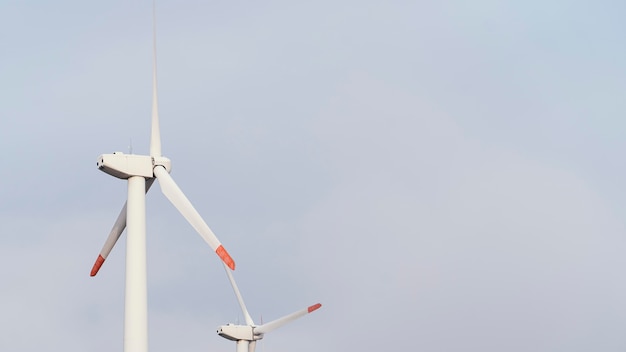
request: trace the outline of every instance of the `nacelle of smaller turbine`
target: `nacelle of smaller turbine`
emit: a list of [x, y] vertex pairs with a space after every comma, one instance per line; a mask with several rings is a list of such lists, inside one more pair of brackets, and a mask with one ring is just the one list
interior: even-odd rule
[[257, 336], [255, 337], [252, 326], [240, 325], [229, 324], [218, 327], [217, 333], [221, 336], [227, 339], [235, 341], [242, 340], [252, 341], [262, 338], [262, 336]]
[[163, 157], [156, 157], [130, 154], [125, 154], [120, 152], [116, 152], [112, 154], [104, 154], [99, 157], [97, 163], [97, 168], [108, 174], [121, 179], [127, 179], [133, 176], [139, 176], [149, 178], [154, 177], [153, 168], [157, 165], [163, 165], [169, 173], [171, 165], [170, 159]]

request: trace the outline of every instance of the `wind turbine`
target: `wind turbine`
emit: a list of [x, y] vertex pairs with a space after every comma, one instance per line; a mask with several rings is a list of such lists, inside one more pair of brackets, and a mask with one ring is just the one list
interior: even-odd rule
[[145, 194], [157, 178], [162, 191], [166, 197], [178, 210], [217, 254], [228, 268], [235, 270], [235, 263], [223, 246], [169, 174], [171, 167], [171, 160], [161, 155], [161, 147], [157, 97], [155, 9], [153, 7], [153, 77], [150, 155], [123, 154], [119, 152], [101, 155], [97, 161], [97, 168], [110, 175], [128, 181], [128, 189], [127, 202], [123, 207], [91, 271], [91, 276], [95, 276], [125, 228], [127, 230], [125, 299], [124, 352], [146, 352], [148, 348], [147, 323], [146, 237], [146, 219]]
[[315, 311], [321, 307], [320, 303], [315, 304], [267, 323], [260, 325], [255, 325], [246, 307], [241, 294], [232, 274], [226, 265], [224, 265], [225, 270], [232, 287], [236, 296], [244, 317], [246, 325], [227, 324], [218, 327], [217, 333], [221, 336], [225, 338], [236, 342], [236, 352], [255, 352], [256, 342], [264, 337], [264, 334], [272, 331], [296, 319]]

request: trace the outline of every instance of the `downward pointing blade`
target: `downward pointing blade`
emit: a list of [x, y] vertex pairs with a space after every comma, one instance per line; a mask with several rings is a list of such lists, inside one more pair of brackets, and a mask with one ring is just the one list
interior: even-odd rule
[[154, 173], [158, 180], [163, 193], [200, 235], [211, 247], [228, 267], [233, 270], [235, 269], [235, 263], [226, 250], [184, 194], [180, 189], [164, 167], [159, 165], [154, 168]]
[[295, 312], [270, 322], [254, 328], [255, 335], [267, 333], [276, 329], [292, 321], [316, 310], [320, 308], [322, 304], [318, 303], [309, 307]]
[[127, 204], [125, 203], [117, 218], [103, 247], [97, 259], [92, 268], [90, 275], [92, 277], [96, 275], [110, 252], [126, 227]]
[[[91, 270], [90, 276], [95, 276], [98, 272], [100, 268], [111, 251], [124, 230], [126, 226], [127, 214], [127, 204], [125, 203], [116, 220], [98, 257]], [[154, 182], [154, 179], [149, 179], [146, 181], [146, 185], [145, 192], [147, 193], [150, 188]]]

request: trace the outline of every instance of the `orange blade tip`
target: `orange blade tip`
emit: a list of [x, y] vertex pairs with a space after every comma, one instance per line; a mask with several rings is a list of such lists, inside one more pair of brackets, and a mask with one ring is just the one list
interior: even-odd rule
[[223, 261], [231, 270], [235, 270], [235, 263], [234, 261], [223, 246], [221, 245], [217, 248], [216, 252], [218, 255]]
[[95, 276], [106, 259], [99, 255], [95, 263], [92, 268], [90, 276]]
[[320, 308], [321, 306], [321, 304], [319, 303], [316, 304], [308, 307], [308, 313], [310, 313]]

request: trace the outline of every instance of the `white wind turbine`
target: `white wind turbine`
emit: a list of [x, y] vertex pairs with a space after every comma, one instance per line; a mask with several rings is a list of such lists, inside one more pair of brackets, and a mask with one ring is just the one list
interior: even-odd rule
[[248, 312], [238, 287], [230, 270], [224, 265], [228, 278], [234, 291], [243, 314], [246, 325], [227, 324], [218, 327], [217, 333], [221, 336], [225, 338], [236, 342], [236, 352], [255, 352], [256, 340], [261, 340], [264, 336], [264, 334], [272, 331], [292, 321], [316, 310], [322, 307], [320, 303], [315, 304], [267, 323], [260, 325], [256, 325]]
[[169, 174], [171, 167], [171, 160], [161, 155], [161, 148], [157, 96], [156, 57], [156, 35], [154, 31], [153, 36], [153, 87], [150, 150], [150, 155], [140, 155], [117, 153], [100, 155], [97, 162], [98, 168], [108, 174], [128, 181], [128, 193], [127, 200], [118, 217], [91, 271], [91, 276], [95, 276], [125, 228], [127, 229], [125, 301], [124, 341], [124, 352], [146, 352], [148, 348], [147, 321], [146, 239], [145, 194], [156, 178], [159, 182], [162, 192], [218, 255], [226, 267], [235, 270], [235, 263], [223, 246]]

